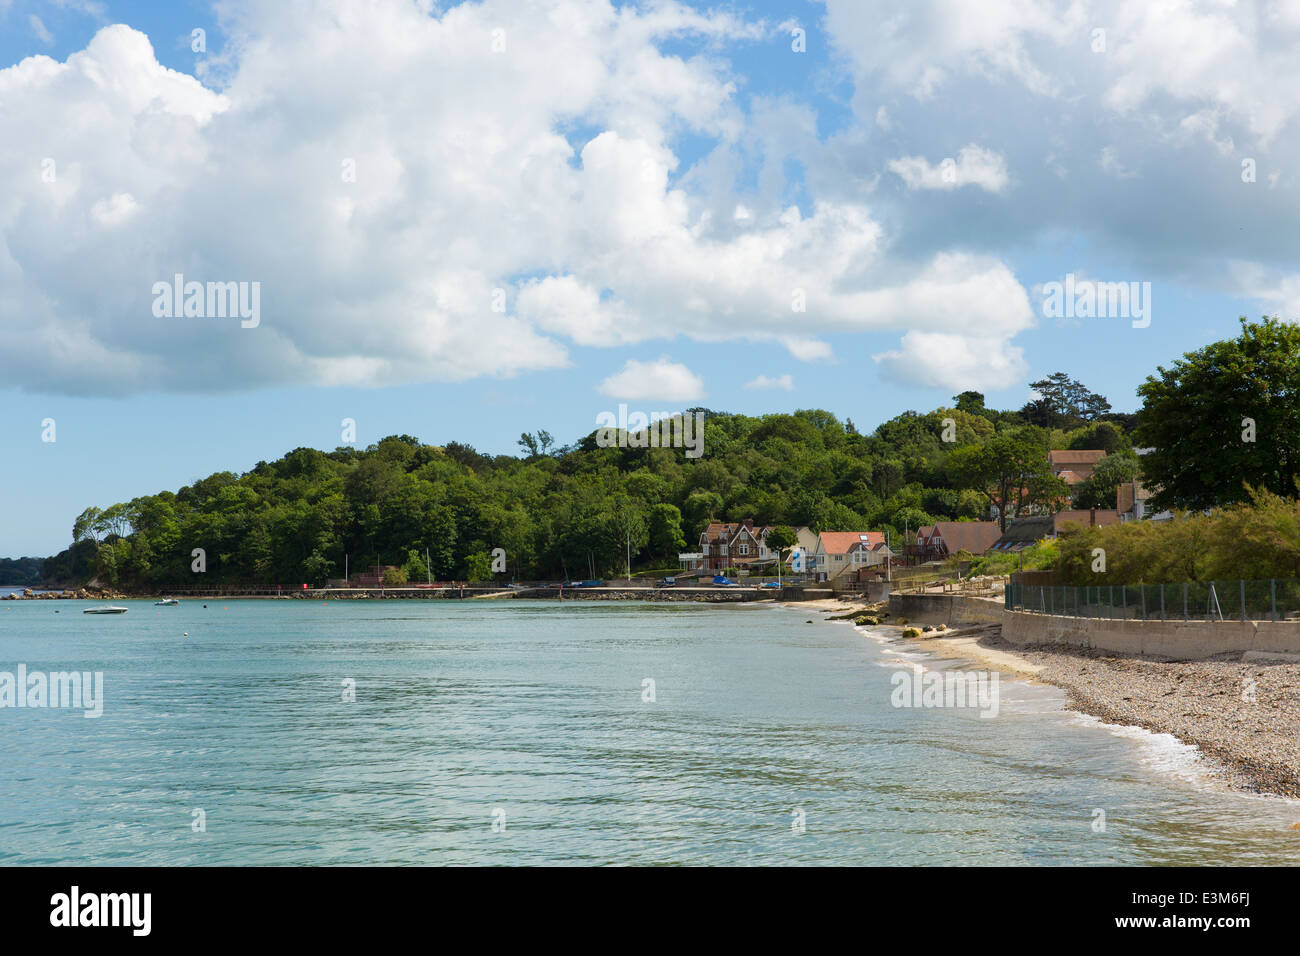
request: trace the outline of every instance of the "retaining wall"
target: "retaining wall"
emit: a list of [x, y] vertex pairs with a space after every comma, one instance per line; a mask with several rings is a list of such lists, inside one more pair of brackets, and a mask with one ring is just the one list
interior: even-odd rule
[[1001, 623], [1003, 639], [1018, 646], [1065, 645], [1129, 654], [1192, 660], [1228, 653], [1237, 654], [1249, 651], [1300, 654], [1300, 622], [1242, 621], [1124, 621], [1047, 615], [1030, 612], [1004, 610], [1000, 602], [952, 595], [930, 594], [895, 594], [890, 596], [890, 614], [895, 621], [905, 617], [910, 623], [956, 626], [980, 623]]

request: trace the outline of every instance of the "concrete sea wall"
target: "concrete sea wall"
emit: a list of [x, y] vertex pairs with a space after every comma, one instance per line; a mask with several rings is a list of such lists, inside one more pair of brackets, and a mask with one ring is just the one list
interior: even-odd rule
[[1227, 653], [1300, 654], [1300, 622], [1242, 621], [1203, 622], [1199, 621], [1106, 620], [1049, 615], [1004, 609], [999, 601], [942, 594], [893, 594], [890, 599], [890, 614], [894, 620], [904, 619], [913, 624], [944, 624], [951, 627], [981, 623], [1001, 623], [1003, 639], [1018, 646], [1066, 645], [1125, 654], [1155, 656], [1183, 660], [1196, 660]]

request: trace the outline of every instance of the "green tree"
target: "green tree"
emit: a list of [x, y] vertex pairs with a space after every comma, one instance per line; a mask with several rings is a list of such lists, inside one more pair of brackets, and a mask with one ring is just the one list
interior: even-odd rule
[[1154, 448], [1141, 459], [1146, 483], [1155, 491], [1150, 505], [1156, 509], [1199, 509], [1246, 500], [1248, 485], [1294, 498], [1300, 465], [1300, 328], [1270, 317], [1254, 324], [1241, 317], [1241, 335], [1188, 353], [1167, 368], [1161, 366], [1138, 387], [1143, 404], [1138, 413], [1137, 444]]
[[1117, 504], [1117, 490], [1120, 484], [1131, 481], [1141, 473], [1141, 465], [1137, 456], [1130, 453], [1120, 453], [1106, 456], [1098, 461], [1091, 477], [1078, 485], [1075, 490], [1075, 505], [1080, 508], [1097, 508], [1114, 509]]
[[652, 557], [661, 560], [675, 560], [677, 555], [685, 549], [686, 543], [681, 524], [682, 518], [680, 510], [674, 504], [660, 503], [651, 508], [649, 522], [649, 551]]
[[492, 560], [489, 552], [477, 552], [468, 556], [466, 560], [467, 574], [467, 580], [474, 582], [483, 582], [491, 580], [492, 575], [491, 568]]
[[1034, 506], [1049, 506], [1054, 501], [1068, 497], [1068, 486], [1052, 474], [1043, 449], [1029, 437], [1012, 433], [1003, 433], [982, 444], [959, 447], [948, 458], [948, 471], [960, 487], [972, 488], [984, 494], [992, 507], [998, 509], [1000, 528], [1005, 532], [1008, 516], [1021, 516]]
[[780, 525], [769, 529], [766, 538], [766, 544], [769, 549], [777, 552], [778, 565], [783, 565], [786, 556], [797, 543], [797, 535], [794, 529], [787, 525]]
[[1057, 372], [1029, 384], [1039, 397], [1022, 408], [1021, 412], [1027, 422], [1042, 427], [1072, 429], [1096, 419], [1110, 411], [1110, 403], [1102, 396], [1090, 390], [1063, 372]]

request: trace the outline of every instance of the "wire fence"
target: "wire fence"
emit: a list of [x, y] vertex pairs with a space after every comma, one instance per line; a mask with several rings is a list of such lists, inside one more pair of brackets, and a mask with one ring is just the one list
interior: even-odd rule
[[1300, 619], [1300, 580], [1290, 579], [1230, 580], [1153, 584], [1067, 586], [1036, 586], [1009, 582], [1004, 597], [1005, 609], [1053, 615], [1115, 620], [1279, 621]]

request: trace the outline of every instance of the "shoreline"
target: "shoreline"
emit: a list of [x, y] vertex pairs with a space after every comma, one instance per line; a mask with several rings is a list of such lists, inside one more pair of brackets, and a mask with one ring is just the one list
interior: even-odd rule
[[[1168, 735], [1196, 748], [1210, 775], [1237, 793], [1300, 799], [1300, 662], [1245, 661], [1229, 655], [1198, 661], [1167, 661], [1069, 647], [1023, 648], [1012, 645], [983, 625], [903, 636], [904, 625], [885, 621], [870, 626], [893, 633], [897, 640], [940, 657], [997, 670], [1018, 679], [1052, 685], [1065, 691], [1067, 708], [1112, 725]], [[783, 601], [776, 594], [749, 597], [742, 602], [824, 614], [823, 620], [850, 620], [859, 615], [881, 615], [880, 603], [834, 598]], [[598, 593], [593, 590], [568, 600], [635, 600], [704, 603], [720, 606], [742, 603], [740, 594], [722, 589], [692, 593], [648, 590], [644, 595]], [[149, 600], [158, 595], [128, 595], [117, 591], [92, 593], [83, 590], [62, 594], [11, 595], [15, 600]], [[329, 595], [288, 592], [282, 595], [216, 595], [182, 600], [323, 600]], [[407, 595], [377, 597], [337, 594], [335, 600], [404, 600]], [[491, 589], [491, 594], [466, 594], [464, 599], [513, 598], [511, 591]]]
[[[1235, 794], [1300, 799], [1300, 663], [1228, 659], [1228, 654], [1201, 661], [1168, 661], [1074, 648], [1020, 648], [982, 626], [923, 633], [916, 637], [902, 637], [903, 624], [883, 623], [876, 627], [897, 632], [897, 640], [944, 658], [960, 660], [1008, 673], [1019, 679], [1056, 686], [1065, 692], [1067, 709], [1117, 727], [1133, 727], [1155, 734], [1166, 734], [1196, 749], [1209, 775]], [[853, 606], [869, 613], [865, 604]]]

